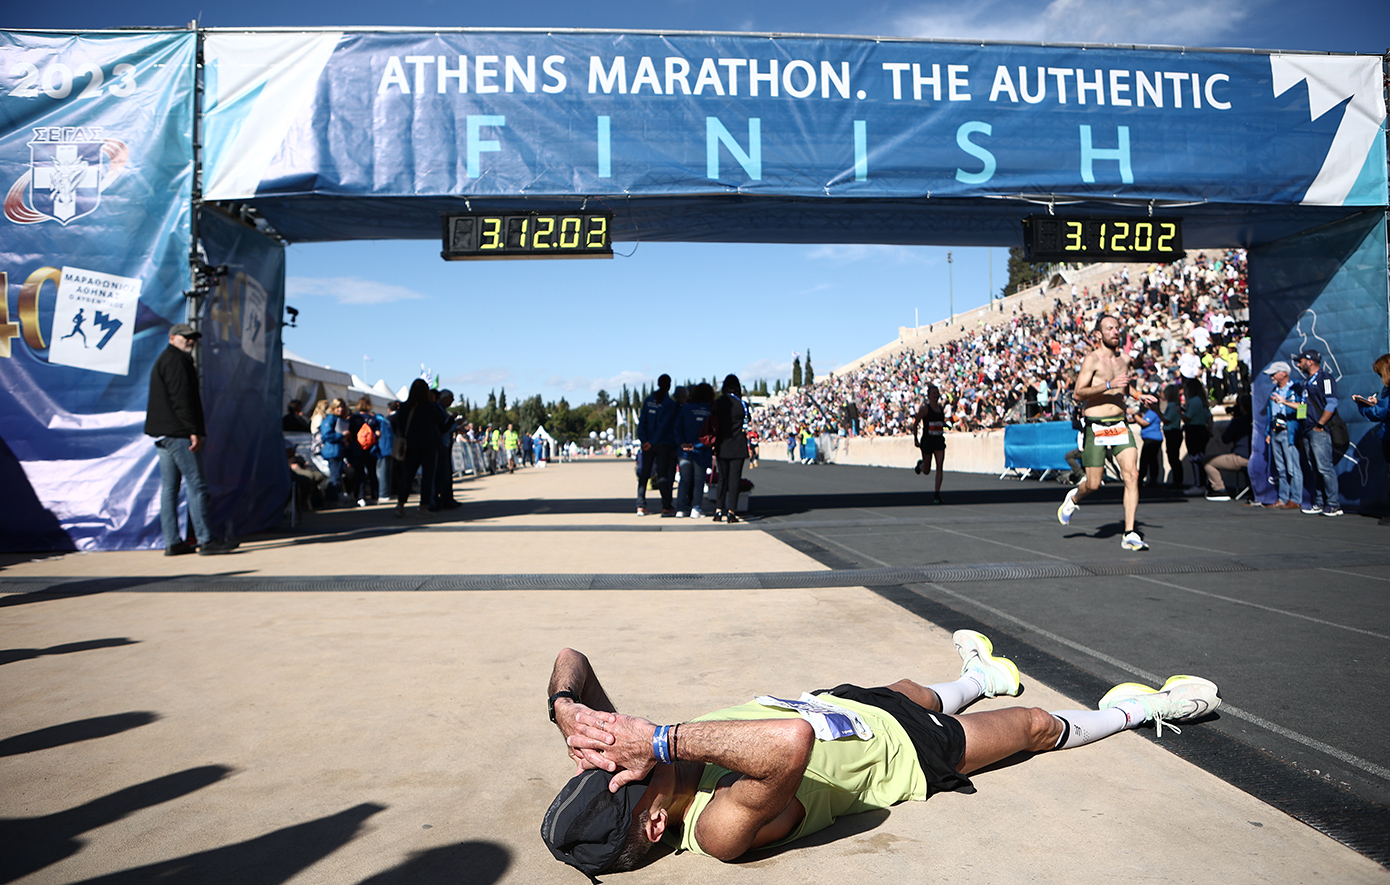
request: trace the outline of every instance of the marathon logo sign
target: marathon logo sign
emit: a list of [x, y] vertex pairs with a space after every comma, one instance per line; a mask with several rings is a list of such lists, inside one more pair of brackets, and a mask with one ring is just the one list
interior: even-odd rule
[[141, 280], [65, 265], [58, 280], [51, 335], [55, 336], [49, 350], [49, 362], [116, 375], [128, 375], [135, 322], [141, 287]]
[[44, 127], [34, 129], [35, 139], [29, 143], [30, 155], [29, 169], [13, 183], [6, 197], [4, 207], [6, 219], [17, 224], [32, 224], [55, 220], [64, 226], [94, 212], [100, 205], [102, 191], [120, 174], [127, 162], [128, 152], [125, 144], [119, 140], [103, 138], [101, 128], [73, 127]]

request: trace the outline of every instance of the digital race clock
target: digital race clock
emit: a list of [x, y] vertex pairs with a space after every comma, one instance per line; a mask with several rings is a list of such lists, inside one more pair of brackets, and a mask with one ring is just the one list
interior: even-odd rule
[[543, 258], [612, 258], [611, 214], [575, 212], [571, 213], [476, 213], [444, 216], [442, 258], [449, 260]]
[[1138, 261], [1171, 262], [1183, 258], [1181, 220], [1176, 218], [1132, 217], [1069, 217], [1048, 215], [1027, 217], [1023, 222], [1026, 256], [1033, 261]]

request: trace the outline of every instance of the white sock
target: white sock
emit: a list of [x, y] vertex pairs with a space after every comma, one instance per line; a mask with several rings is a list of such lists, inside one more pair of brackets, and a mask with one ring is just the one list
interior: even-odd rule
[[983, 675], [973, 671], [968, 671], [959, 679], [950, 683], [928, 685], [927, 687], [936, 693], [942, 703], [942, 713], [953, 714], [984, 695]]
[[1142, 716], [1131, 723], [1129, 716], [1118, 706], [1109, 709], [1096, 711], [1082, 710], [1053, 711], [1051, 714], [1063, 723], [1063, 733], [1054, 749], [1068, 749], [1096, 741], [1137, 725], [1143, 721]]

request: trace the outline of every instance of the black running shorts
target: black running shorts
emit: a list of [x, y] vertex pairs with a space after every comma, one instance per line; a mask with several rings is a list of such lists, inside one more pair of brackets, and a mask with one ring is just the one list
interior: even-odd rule
[[843, 683], [835, 688], [819, 690], [812, 694], [826, 694], [874, 706], [886, 712], [902, 726], [912, 741], [928, 783], [927, 795], [949, 791], [968, 793], [976, 792], [969, 778], [955, 771], [965, 752], [965, 736], [963, 728], [954, 717], [923, 708], [898, 691], [885, 687], [865, 688]]

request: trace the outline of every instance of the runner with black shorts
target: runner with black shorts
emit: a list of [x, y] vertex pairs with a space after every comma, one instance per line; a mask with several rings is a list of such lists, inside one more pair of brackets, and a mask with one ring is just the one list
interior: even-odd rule
[[[935, 461], [935, 491], [933, 503], [938, 504], [943, 503], [941, 493], [946, 445], [945, 432], [945, 412], [940, 400], [940, 390], [935, 384], [929, 384], [927, 399], [919, 408], [913, 419], [912, 432], [922, 456], [914, 469], [914, 473], [926, 473], [930, 471], [930, 461]], [[925, 431], [919, 436], [919, 426]]]

